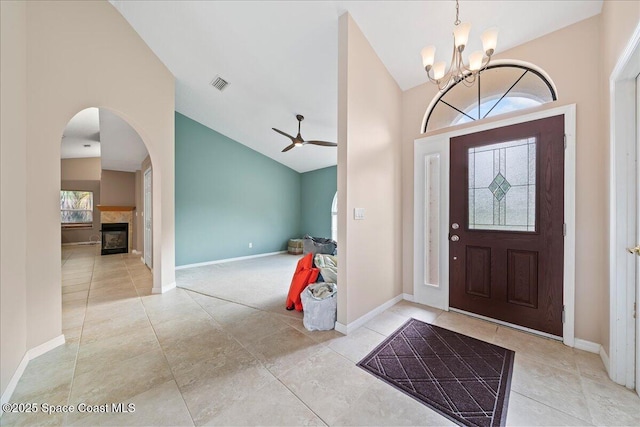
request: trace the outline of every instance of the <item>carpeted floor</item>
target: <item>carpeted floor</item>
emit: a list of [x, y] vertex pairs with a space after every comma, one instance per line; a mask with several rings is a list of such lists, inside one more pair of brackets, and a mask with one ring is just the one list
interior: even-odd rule
[[278, 254], [270, 256], [185, 269], [176, 271], [176, 282], [178, 287], [214, 297], [266, 311], [302, 318], [302, 314], [295, 311], [286, 311], [285, 306], [287, 294], [296, 265], [301, 255]]
[[410, 319], [362, 360], [358, 363], [360, 367], [459, 424], [467, 426], [499, 426], [505, 424], [512, 371], [515, 353], [510, 350], [414, 319]]

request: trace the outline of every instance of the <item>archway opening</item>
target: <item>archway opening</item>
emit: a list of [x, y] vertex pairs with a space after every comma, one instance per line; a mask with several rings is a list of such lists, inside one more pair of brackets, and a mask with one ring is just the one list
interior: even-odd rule
[[90, 107], [75, 114], [65, 126], [61, 140], [60, 215], [62, 254], [61, 265], [62, 283], [63, 331], [68, 340], [81, 332], [72, 319], [79, 319], [92, 300], [114, 302], [121, 299], [151, 294], [153, 285], [151, 246], [152, 231], [150, 210], [151, 186], [145, 187], [144, 172], [152, 168], [148, 151], [140, 135], [119, 115], [105, 108]]

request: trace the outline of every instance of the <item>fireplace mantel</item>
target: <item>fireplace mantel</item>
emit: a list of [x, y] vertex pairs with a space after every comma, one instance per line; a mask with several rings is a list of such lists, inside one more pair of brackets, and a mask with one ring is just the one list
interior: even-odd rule
[[108, 211], [121, 211], [119, 212], [126, 211], [131, 211], [136, 209], [136, 207], [134, 206], [118, 206], [100, 205], [95, 206], [101, 211], [105, 212]]

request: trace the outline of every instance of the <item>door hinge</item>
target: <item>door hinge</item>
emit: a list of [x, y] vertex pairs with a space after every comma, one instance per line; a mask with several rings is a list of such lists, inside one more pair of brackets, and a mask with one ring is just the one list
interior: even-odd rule
[[564, 143], [564, 149], [568, 148], [567, 147], [567, 141], [566, 134], [563, 135]]
[[637, 315], [637, 304], [638, 303], [634, 302], [633, 309], [633, 318], [635, 319]]
[[567, 234], [567, 228], [566, 223], [563, 223], [563, 236], [566, 236]]
[[564, 325], [565, 321], [565, 307], [563, 304], [562, 311], [562, 322]]

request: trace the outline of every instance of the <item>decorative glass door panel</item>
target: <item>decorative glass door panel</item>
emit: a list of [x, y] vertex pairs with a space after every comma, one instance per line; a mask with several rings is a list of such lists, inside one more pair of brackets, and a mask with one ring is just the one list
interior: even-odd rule
[[536, 223], [536, 137], [532, 137], [499, 143], [468, 148], [468, 230], [518, 231], [534, 232]]

